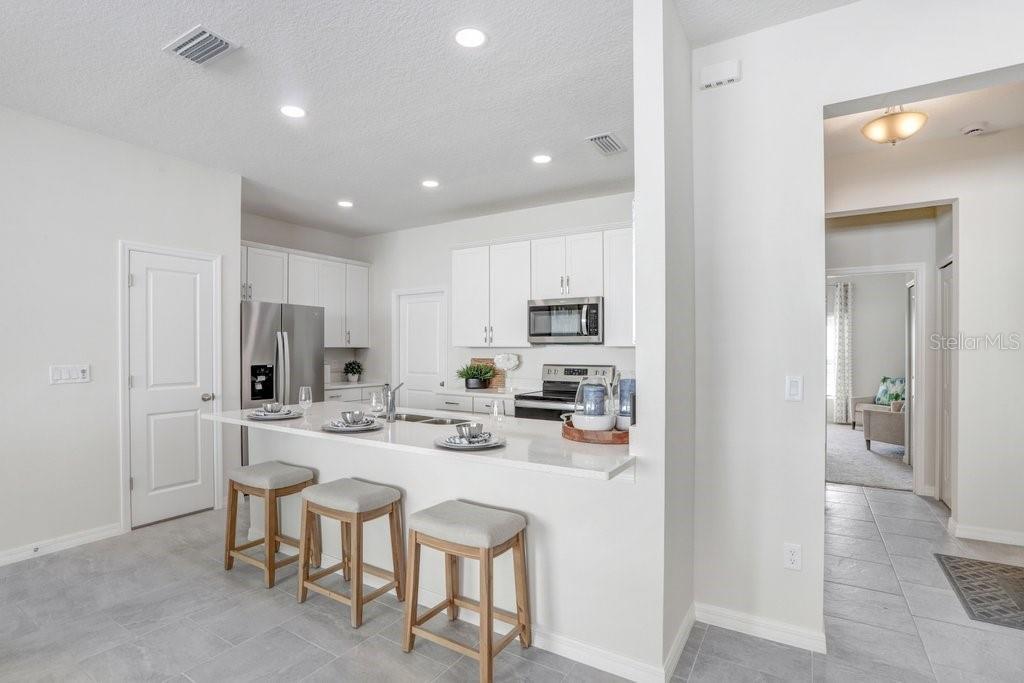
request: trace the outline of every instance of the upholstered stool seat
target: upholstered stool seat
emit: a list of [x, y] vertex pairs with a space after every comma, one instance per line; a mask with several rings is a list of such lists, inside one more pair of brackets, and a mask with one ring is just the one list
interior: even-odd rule
[[[493, 659], [517, 636], [524, 648], [530, 647], [532, 633], [529, 600], [525, 543], [527, 521], [522, 514], [454, 500], [449, 500], [414, 513], [409, 519], [409, 543], [403, 648], [407, 653], [413, 648], [417, 635], [467, 656], [475, 658], [479, 663], [479, 681], [489, 683], [493, 680]], [[421, 545], [441, 551], [445, 556], [446, 598], [420, 615], [418, 607], [419, 567]], [[479, 644], [477, 649], [428, 630], [423, 625], [445, 609], [449, 620], [457, 619], [460, 607], [479, 613]], [[493, 607], [493, 559], [512, 549], [516, 600], [516, 611], [512, 612]], [[480, 600], [471, 600], [460, 593], [460, 557], [479, 560]], [[493, 631], [494, 618], [509, 624], [513, 627], [495, 641]]]
[[[268, 589], [274, 585], [277, 569], [296, 561], [298, 557], [294, 556], [278, 560], [276, 555], [282, 543], [295, 547], [299, 546], [298, 540], [280, 533], [278, 502], [281, 497], [297, 493], [313, 484], [314, 472], [306, 468], [273, 461], [233, 468], [228, 474], [228, 491], [224, 563], [225, 570], [231, 570], [235, 559], [260, 567], [264, 572], [265, 585]], [[264, 503], [264, 538], [237, 545], [235, 540], [237, 519], [238, 496], [243, 494], [262, 498]], [[312, 553], [314, 564], [320, 565], [320, 539], [318, 530], [312, 538]], [[244, 551], [260, 545], [265, 546], [263, 559], [248, 555]]]
[[347, 478], [307, 487], [302, 492], [302, 498], [314, 504], [328, 508], [350, 512], [365, 512], [377, 509], [398, 501], [401, 497], [401, 492], [397, 489], [388, 486]]
[[267, 462], [235, 468], [228, 473], [229, 479], [243, 485], [266, 490], [287, 487], [303, 482], [310, 481], [314, 478], [314, 473], [308, 469], [275, 461]]
[[[312, 486], [302, 490], [302, 499], [299, 559], [298, 602], [305, 602], [308, 591], [312, 590], [349, 606], [352, 626], [356, 629], [361, 625], [364, 605], [394, 588], [398, 601], [404, 600], [403, 583], [401, 491], [390, 486], [346, 478]], [[341, 534], [341, 562], [310, 575], [309, 568], [314, 529], [322, 516], [339, 521]], [[364, 523], [386, 515], [389, 520], [392, 556], [392, 571], [366, 563], [363, 558]], [[345, 595], [316, 582], [338, 571], [342, 570], [343, 578], [350, 583], [349, 595]], [[363, 572], [385, 579], [387, 583], [368, 593], [363, 593]]]
[[435, 538], [457, 544], [482, 548], [489, 548], [497, 546], [511, 538], [526, 527], [527, 523], [526, 519], [518, 513], [481, 506], [456, 500], [449, 500], [409, 515], [408, 528]]

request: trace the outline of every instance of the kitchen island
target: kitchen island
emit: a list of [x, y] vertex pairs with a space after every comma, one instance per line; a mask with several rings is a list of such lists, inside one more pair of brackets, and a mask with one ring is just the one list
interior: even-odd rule
[[[314, 404], [303, 418], [271, 422], [246, 420], [247, 411], [227, 411], [205, 415], [203, 419], [248, 427], [250, 465], [275, 460], [312, 469], [321, 483], [349, 476], [400, 488], [406, 515], [448, 499], [460, 499], [515, 510], [527, 516], [528, 573], [533, 603], [535, 640], [538, 646], [600, 667], [621, 660], [622, 616], [636, 607], [626, 588], [645, 572], [655, 529], [635, 528], [635, 513], [644, 507], [644, 489], [636, 483], [640, 463], [626, 447], [585, 444], [562, 439], [560, 422], [505, 417], [499, 428], [490, 416], [420, 409], [401, 409], [397, 412], [478, 421], [507, 439], [504, 447], [479, 451], [452, 451], [434, 446], [434, 439], [456, 433], [453, 426], [402, 421], [386, 424], [380, 431], [352, 434], [322, 432], [321, 425], [348, 409], [369, 409], [366, 404], [330, 402]], [[425, 550], [420, 581], [421, 603], [430, 606], [443, 598], [445, 583], [442, 556]], [[390, 567], [390, 548], [385, 520], [367, 524], [364, 543], [367, 562]], [[497, 607], [515, 608], [511, 557], [507, 554], [495, 560], [494, 596]], [[281, 529], [285, 535], [298, 536], [299, 496], [290, 496], [281, 502]], [[338, 525], [323, 521], [324, 563], [335, 563], [340, 554]], [[250, 499], [250, 539], [262, 538], [262, 500]], [[477, 594], [477, 571], [469, 566], [462, 573], [462, 591], [471, 597]], [[476, 615], [463, 609], [462, 618], [473, 620]], [[374, 587], [383, 583], [369, 576], [365, 580]]]

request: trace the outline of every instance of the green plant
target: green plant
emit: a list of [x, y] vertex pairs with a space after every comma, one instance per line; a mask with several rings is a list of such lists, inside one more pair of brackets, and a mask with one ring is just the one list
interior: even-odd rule
[[457, 371], [458, 378], [466, 379], [489, 380], [493, 378], [495, 373], [494, 367], [482, 364], [467, 364]]
[[347, 375], [361, 375], [363, 371], [362, 365], [359, 361], [353, 360], [345, 363], [344, 368], [344, 373]]

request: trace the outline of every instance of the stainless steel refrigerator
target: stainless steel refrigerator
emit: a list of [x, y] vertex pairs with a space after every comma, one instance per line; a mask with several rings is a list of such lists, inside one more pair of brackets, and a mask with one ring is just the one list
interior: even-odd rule
[[[287, 404], [297, 403], [299, 386], [311, 386], [314, 402], [324, 401], [324, 309], [320, 307], [262, 302], [241, 302], [241, 405], [242, 409], [258, 407], [266, 402], [277, 401]], [[248, 464], [248, 436], [246, 428], [242, 428], [242, 464]]]

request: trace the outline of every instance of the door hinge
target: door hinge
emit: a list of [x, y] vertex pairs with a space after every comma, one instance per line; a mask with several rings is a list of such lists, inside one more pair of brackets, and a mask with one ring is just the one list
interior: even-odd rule
[[133, 492], [134, 486], [134, 478], [130, 476], [129, 481], [129, 490]]
[[134, 278], [133, 274], [129, 273], [128, 276], [127, 281], [127, 285], [129, 288], [134, 286]]

